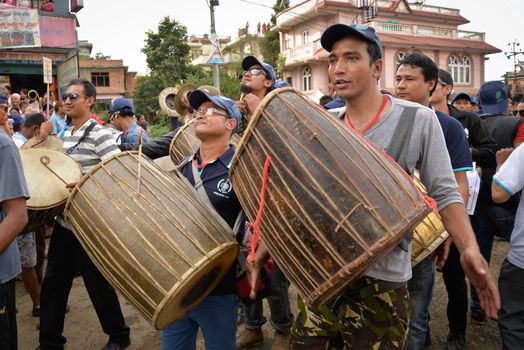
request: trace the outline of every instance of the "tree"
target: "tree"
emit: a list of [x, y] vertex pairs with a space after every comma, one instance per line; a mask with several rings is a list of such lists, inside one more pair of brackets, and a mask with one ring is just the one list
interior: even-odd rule
[[271, 17], [271, 25], [272, 27], [276, 25], [276, 15], [277, 15], [281, 12], [289, 8], [290, 2], [289, 0], [276, 0], [276, 2], [274, 6], [273, 7], [274, 13]]
[[159, 79], [161, 84], [165, 87], [178, 85], [182, 81], [186, 79], [191, 70], [188, 64], [190, 49], [188, 42], [187, 28], [174, 19], [172, 20], [167, 16], [160, 22], [157, 32], [150, 31], [146, 32], [145, 47], [141, 50], [146, 56], [146, 61], [151, 73], [151, 77]]
[[274, 67], [277, 67], [280, 51], [280, 41], [279, 34], [278, 30], [274, 29], [276, 25], [276, 16], [281, 12], [289, 8], [290, 0], [277, 0], [273, 7], [274, 13], [271, 17], [271, 25], [272, 29], [266, 32], [264, 36], [264, 39], [261, 45], [264, 53], [264, 61]]
[[155, 119], [160, 108], [158, 98], [160, 92], [164, 89], [164, 85], [156, 78], [149, 76], [137, 76], [135, 86], [133, 93], [133, 100], [136, 111], [149, 116], [151, 122], [155, 122]]
[[111, 59], [111, 56], [107, 55], [102, 54], [104, 53], [98, 52], [97, 52], [94, 57], [95, 60], [107, 60]]

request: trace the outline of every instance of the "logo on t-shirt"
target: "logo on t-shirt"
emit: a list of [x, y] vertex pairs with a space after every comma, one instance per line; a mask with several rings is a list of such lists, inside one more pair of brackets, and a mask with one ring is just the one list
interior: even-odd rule
[[232, 189], [232, 185], [229, 179], [223, 179], [219, 181], [217, 185], [217, 189], [220, 193], [225, 194], [229, 193]]

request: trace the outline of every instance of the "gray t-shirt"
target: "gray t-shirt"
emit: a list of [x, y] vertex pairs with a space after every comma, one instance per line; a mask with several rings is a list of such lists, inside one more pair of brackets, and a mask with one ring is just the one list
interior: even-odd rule
[[[1, 128], [0, 131], [0, 204], [7, 200], [23, 197], [29, 198], [28, 191], [18, 150], [14, 143]], [[0, 254], [0, 284], [6, 283], [17, 276], [21, 271], [21, 264], [18, 247], [15, 239], [4, 252]], [[0, 222], [5, 216], [2, 207], [0, 207]]]
[[[411, 174], [416, 167], [420, 173], [420, 179], [427, 189], [428, 195], [435, 199], [440, 210], [453, 203], [464, 203], [458, 191], [445, 141], [439, 121], [432, 110], [419, 104], [394, 98], [389, 96], [392, 105], [388, 113], [369, 129], [363, 133], [367, 138], [383, 150], [387, 150], [399, 119], [406, 106], [417, 107], [412, 133], [408, 146], [408, 153], [406, 157], [406, 164]], [[377, 279], [394, 282], [405, 282], [411, 278], [411, 243], [406, 251], [398, 245], [387, 255], [368, 271], [366, 275]], [[340, 112], [339, 117], [344, 116]]]

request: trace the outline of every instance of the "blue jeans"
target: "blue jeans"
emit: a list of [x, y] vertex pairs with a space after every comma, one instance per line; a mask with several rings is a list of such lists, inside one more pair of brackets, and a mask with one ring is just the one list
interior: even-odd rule
[[204, 336], [205, 344], [207, 350], [236, 350], [237, 310], [239, 300], [236, 294], [231, 294], [227, 295], [210, 295], [204, 299], [204, 301], [182, 318], [162, 330], [162, 350], [196, 350], [196, 339], [199, 327], [201, 328]]
[[[291, 329], [293, 318], [290, 308], [288, 288], [289, 290], [289, 283], [282, 272], [278, 267], [279, 266], [275, 264], [271, 278], [271, 294], [267, 299], [270, 310], [270, 322], [276, 331], [285, 332]], [[244, 312], [245, 328], [251, 330], [258, 329], [267, 321], [263, 314], [263, 307], [262, 300], [260, 299], [247, 306], [244, 305]]]
[[[471, 218], [471, 222], [479, 247], [481, 253], [489, 264], [490, 261], [494, 237], [495, 234], [509, 240], [514, 226], [515, 214], [505, 207], [491, 204], [488, 204], [477, 207], [475, 214]], [[478, 297], [475, 288], [471, 285], [471, 300], [470, 309], [477, 312], [484, 313], [480, 305]]]
[[411, 318], [408, 335], [408, 349], [413, 350], [425, 349], [425, 341], [429, 326], [429, 306], [431, 302], [435, 277], [435, 267], [431, 254], [412, 269], [412, 278], [408, 283], [408, 287], [410, 302], [410, 312]]

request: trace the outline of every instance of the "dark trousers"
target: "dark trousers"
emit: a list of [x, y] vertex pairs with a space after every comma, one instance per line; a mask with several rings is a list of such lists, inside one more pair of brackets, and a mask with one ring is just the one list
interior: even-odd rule
[[64, 326], [65, 311], [75, 272], [79, 268], [87, 290], [104, 332], [109, 335], [109, 341], [117, 343], [121, 343], [129, 339], [129, 329], [126, 325], [124, 320], [117, 295], [114, 289], [101, 274], [90, 259], [72, 232], [56, 223], [50, 242], [48, 254], [48, 263], [41, 290], [40, 331], [39, 340], [42, 349], [63, 349], [66, 339], [62, 334]]
[[456, 247], [453, 243], [450, 247], [449, 256], [442, 270], [444, 282], [445, 284], [448, 296], [447, 313], [450, 331], [465, 334], [467, 323], [468, 299], [468, 293], [467, 284], [465, 278], [465, 274], [460, 263], [460, 255]]
[[501, 309], [499, 315], [499, 328], [501, 335], [504, 350], [522, 349], [524, 344], [524, 270], [512, 264], [507, 259], [502, 263], [499, 279], [499, 289], [501, 297]]
[[17, 350], [17, 331], [16, 314], [15, 291], [15, 278], [5, 283], [0, 284], [0, 349], [5, 350]]

